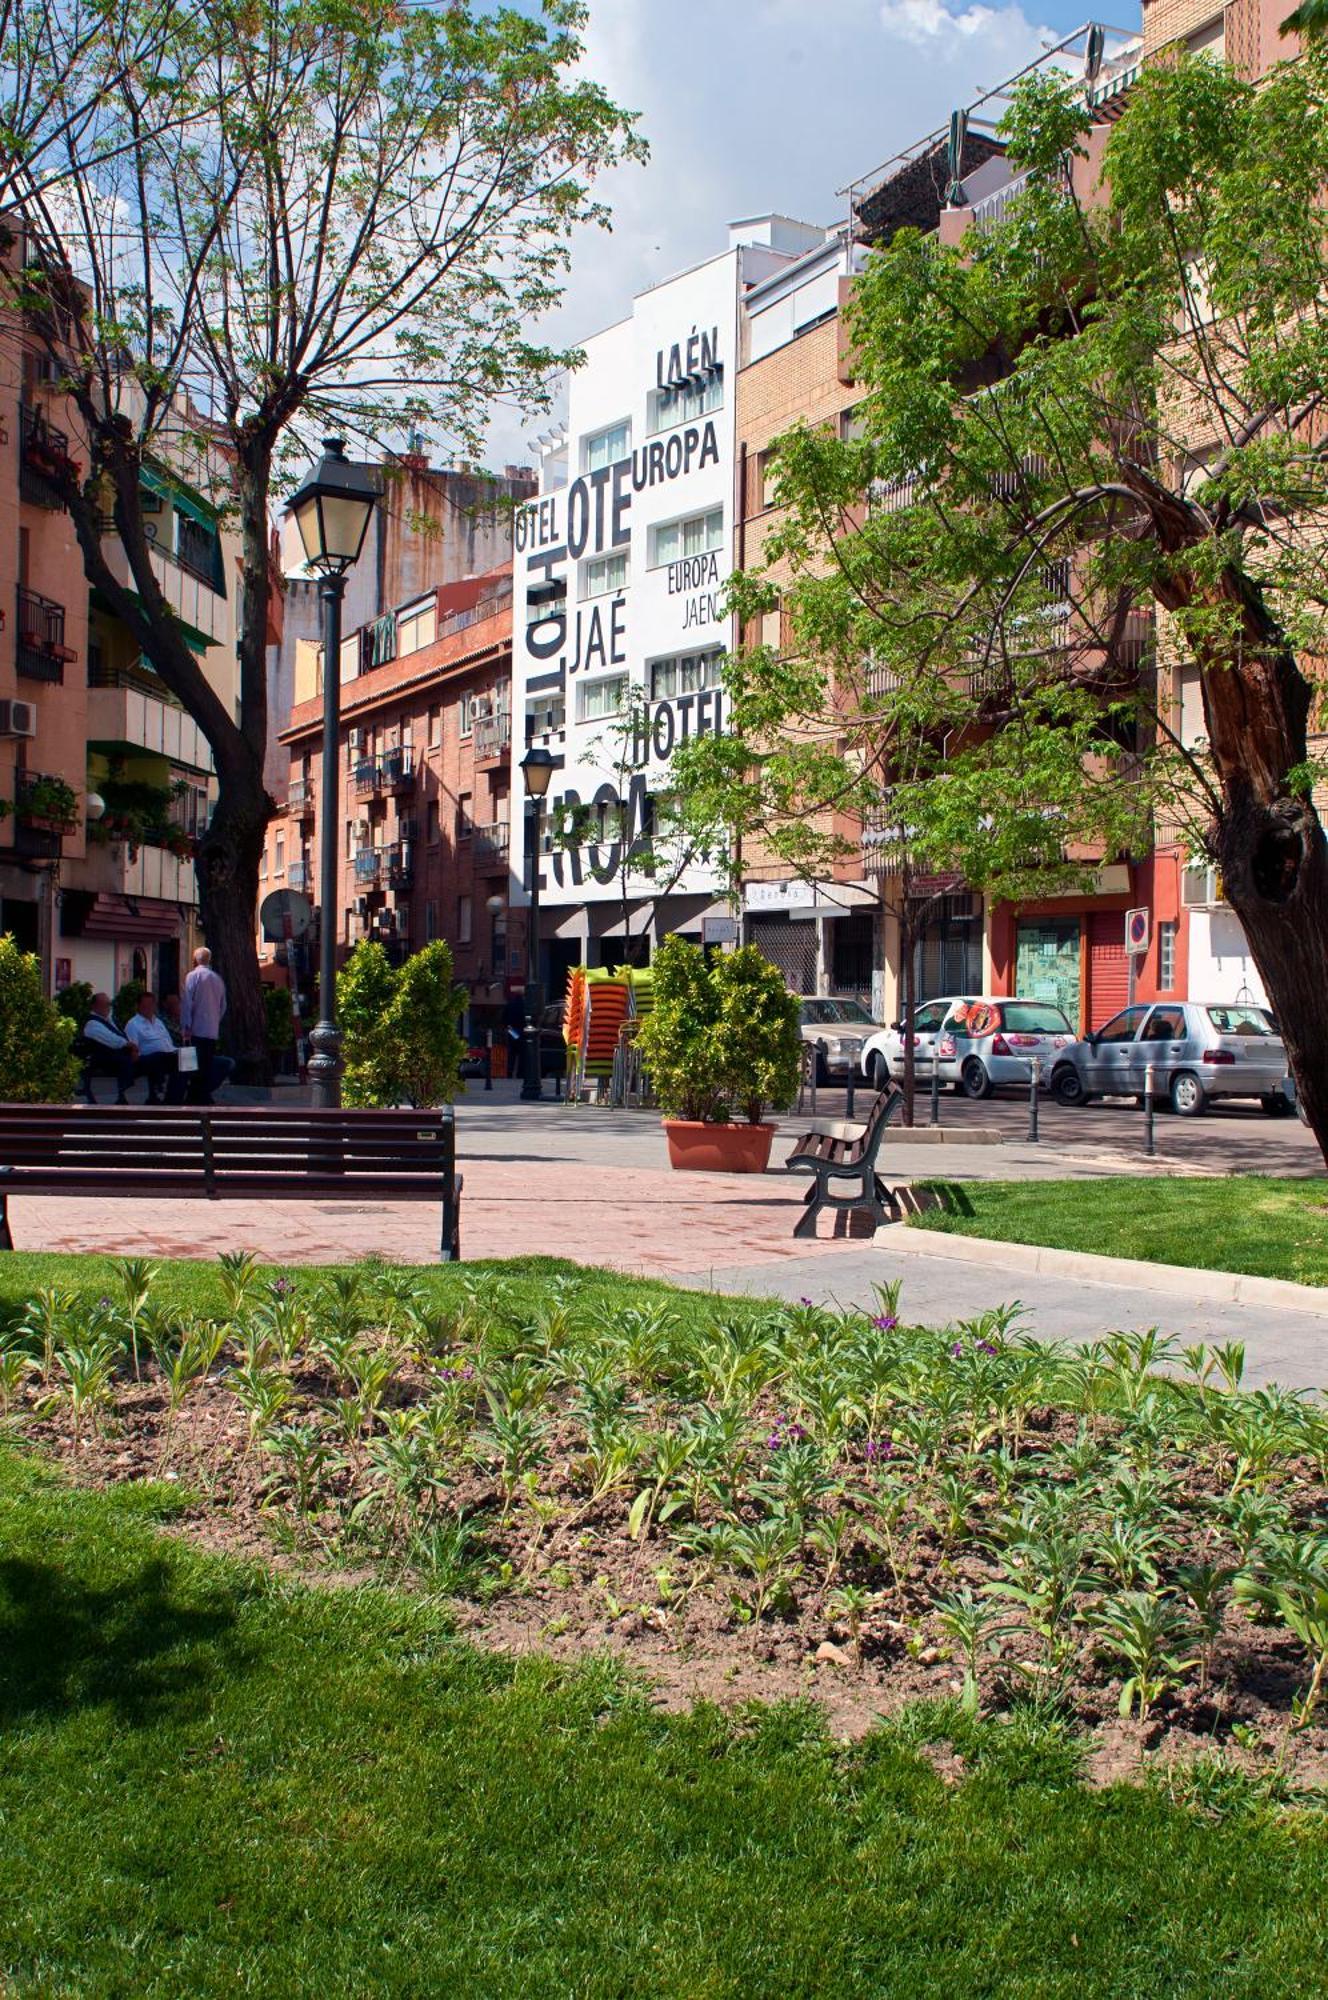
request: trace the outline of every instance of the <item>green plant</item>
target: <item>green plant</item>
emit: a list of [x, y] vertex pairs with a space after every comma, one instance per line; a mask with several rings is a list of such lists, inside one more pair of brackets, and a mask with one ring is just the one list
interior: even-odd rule
[[0, 1103], [66, 1103], [73, 1098], [79, 1075], [79, 1062], [70, 1051], [76, 1028], [45, 995], [38, 957], [22, 952], [11, 935], [0, 935]]
[[75, 981], [58, 992], [55, 998], [55, 1004], [60, 1014], [66, 1019], [74, 1023], [76, 1029], [81, 1027], [90, 1014], [94, 988], [87, 981]]
[[962, 1652], [965, 1668], [961, 1702], [965, 1713], [976, 1715], [979, 1708], [979, 1664], [984, 1652], [988, 1650], [1002, 1619], [1001, 1609], [990, 1600], [977, 1597], [969, 1587], [937, 1601], [933, 1609], [937, 1622], [945, 1634]]
[[143, 994], [147, 989], [145, 982], [134, 978], [123, 983], [115, 994], [112, 1006], [112, 1015], [117, 1025], [123, 1029], [137, 1011]]
[[827, 1611], [846, 1628], [856, 1664], [860, 1669], [863, 1663], [862, 1629], [864, 1620], [873, 1602], [872, 1594], [862, 1586], [845, 1584], [839, 1587], [827, 1599]]
[[1233, 1587], [1237, 1602], [1272, 1616], [1292, 1633], [1308, 1654], [1313, 1666], [1309, 1686], [1296, 1705], [1295, 1716], [1301, 1727], [1310, 1722], [1321, 1698], [1328, 1669], [1328, 1537], [1282, 1538], [1268, 1546], [1258, 1569], [1238, 1574]]
[[751, 1123], [759, 1123], [767, 1104], [784, 1109], [797, 1095], [800, 1054], [796, 999], [787, 991], [782, 975], [752, 946], [708, 960], [703, 950], [676, 934], [666, 937], [654, 960], [654, 1005], [641, 1024], [638, 1042], [657, 1097], [666, 1116], [695, 1121], [726, 1122], [736, 1109]]
[[752, 945], [714, 957], [710, 963], [710, 979], [718, 1000], [716, 1032], [722, 1063], [721, 1095], [752, 1124], [760, 1123], [767, 1107], [782, 1111], [791, 1107], [798, 1093], [802, 1049], [797, 998], [788, 990], [783, 974]]
[[43, 775], [20, 782], [16, 800], [16, 811], [19, 818], [43, 823], [65, 831], [71, 830], [78, 821], [78, 795], [68, 783], [57, 776]]
[[380, 943], [367, 939], [356, 946], [338, 982], [338, 1003], [344, 1038], [345, 1072], [344, 1096], [348, 1105], [389, 1106], [404, 1102], [420, 1107], [448, 1102], [456, 1095], [459, 1066], [464, 1050], [459, 1024], [465, 992], [453, 982], [451, 953], [445, 942], [435, 941], [394, 969]]
[[264, 1000], [266, 1015], [267, 1046], [272, 1054], [279, 1055], [291, 1048], [294, 1040], [292, 995], [288, 987], [268, 983], [264, 987]]
[[1153, 1705], [1195, 1667], [1198, 1659], [1187, 1652], [1196, 1639], [1192, 1625], [1174, 1601], [1157, 1592], [1133, 1591], [1106, 1601], [1090, 1618], [1103, 1648], [1123, 1661], [1130, 1670], [1122, 1685], [1119, 1713], [1127, 1718], [1137, 1703], [1140, 1721], [1146, 1721]]

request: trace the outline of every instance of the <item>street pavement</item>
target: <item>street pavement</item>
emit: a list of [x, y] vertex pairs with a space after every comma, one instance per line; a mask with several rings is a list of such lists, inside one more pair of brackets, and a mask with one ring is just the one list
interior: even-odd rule
[[[1201, 1300], [1152, 1286], [1135, 1270], [1119, 1284], [1088, 1276], [1014, 1272], [949, 1253], [943, 1241], [895, 1226], [866, 1237], [855, 1232], [867, 1219], [823, 1216], [816, 1241], [794, 1239], [805, 1180], [775, 1171], [761, 1177], [670, 1173], [658, 1113], [555, 1103], [521, 1105], [513, 1083], [496, 1083], [490, 1094], [474, 1083], [457, 1106], [459, 1163], [465, 1175], [461, 1244], [466, 1261], [515, 1256], [559, 1256], [716, 1291], [867, 1307], [881, 1282], [902, 1279], [902, 1313], [916, 1322], [948, 1324], [1018, 1299], [1039, 1337], [1080, 1340], [1119, 1328], [1159, 1327], [1182, 1342], [1242, 1340], [1247, 1348], [1247, 1380], [1309, 1388], [1328, 1384], [1328, 1319], [1297, 1308]], [[1275, 1174], [1323, 1171], [1300, 1124], [1232, 1111], [1195, 1121], [1159, 1120], [1162, 1157], [1150, 1163], [1130, 1141], [1142, 1122], [1135, 1113], [1042, 1106], [1039, 1143], [1027, 1143], [1025, 1107], [994, 1099], [978, 1105], [944, 1102], [945, 1141], [893, 1133], [881, 1167], [889, 1180], [1094, 1177], [1107, 1173], [1220, 1173], [1247, 1166]], [[18, 1248], [206, 1257], [241, 1246], [278, 1265], [342, 1261], [374, 1252], [392, 1261], [425, 1263], [437, 1257], [438, 1216], [431, 1204], [117, 1201], [29, 1197], [10, 1201]], [[778, 1165], [807, 1116], [785, 1119], [772, 1159]], [[843, 1115], [843, 1093], [821, 1092], [818, 1116]], [[977, 1143], [1005, 1130], [1004, 1143]]]

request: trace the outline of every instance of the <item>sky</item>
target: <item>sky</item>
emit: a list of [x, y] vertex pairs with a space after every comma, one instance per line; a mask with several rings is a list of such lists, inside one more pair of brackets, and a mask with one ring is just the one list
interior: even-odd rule
[[[847, 205], [835, 192], [927, 132], [1089, 17], [1059, 0], [813, 0], [592, 0], [584, 66], [623, 107], [637, 111], [652, 154], [647, 164], [626, 166], [601, 180], [597, 192], [613, 207], [613, 234], [589, 231], [577, 239], [563, 306], [548, 322], [547, 337], [570, 346], [625, 315], [636, 292], [723, 249], [730, 220], [773, 211], [825, 225], [843, 219]], [[524, 422], [513, 411], [498, 418], [490, 437], [490, 462], [526, 461], [543, 420]], [[1106, 17], [1122, 27], [1137, 19], [1137, 0]]]

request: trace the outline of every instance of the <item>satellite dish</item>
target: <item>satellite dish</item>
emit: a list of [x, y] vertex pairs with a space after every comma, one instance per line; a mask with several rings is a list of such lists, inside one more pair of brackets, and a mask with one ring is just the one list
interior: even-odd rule
[[260, 921], [265, 941], [274, 943], [303, 938], [311, 930], [313, 923], [313, 906], [310, 899], [302, 893], [288, 889], [280, 889], [267, 894], [260, 907]]

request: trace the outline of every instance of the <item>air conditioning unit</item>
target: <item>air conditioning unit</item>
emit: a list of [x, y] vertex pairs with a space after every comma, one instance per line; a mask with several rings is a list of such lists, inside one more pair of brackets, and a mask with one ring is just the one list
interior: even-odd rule
[[355, 821], [355, 834], [358, 841], [366, 842], [370, 839], [371, 831], [371, 822], [366, 816]]
[[37, 731], [37, 716], [35, 704], [28, 701], [13, 699], [0, 700], [0, 737], [35, 738]]
[[354, 727], [349, 730], [349, 747], [352, 752], [360, 752], [364, 747], [364, 732], [362, 728]]

